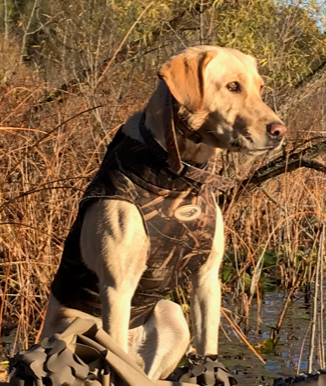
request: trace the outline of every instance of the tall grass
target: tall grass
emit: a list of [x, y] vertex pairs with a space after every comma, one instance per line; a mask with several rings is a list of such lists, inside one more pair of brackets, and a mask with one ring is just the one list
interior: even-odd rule
[[[125, 82], [117, 81], [122, 67], [113, 67], [85, 105], [84, 95], [88, 95], [89, 89], [72, 92], [68, 90], [62, 97], [47, 103], [45, 99], [56, 91], [49, 88], [39, 77], [20, 64], [10, 78], [3, 81], [0, 86], [0, 287], [1, 294], [0, 325], [2, 337], [12, 336], [14, 342], [4, 350], [11, 353], [38, 340], [45, 313], [51, 282], [58, 266], [66, 236], [77, 213], [78, 203], [83, 191], [98, 169], [107, 145], [118, 128], [134, 111], [142, 108], [155, 86], [155, 73], [138, 74], [127, 64], [123, 70]], [[315, 255], [314, 249], [320, 226], [324, 221], [326, 211], [324, 189], [326, 176], [310, 170], [299, 170], [291, 174], [286, 174], [249, 193], [244, 192], [240, 200], [232, 203], [224, 213], [226, 227], [227, 253], [225, 264], [233, 268], [232, 275], [225, 285], [234, 291], [235, 296], [250, 302], [260, 284], [266, 253], [273, 251], [277, 257], [274, 268], [277, 272], [281, 284], [286, 288], [293, 286], [298, 276], [302, 275], [302, 281], [312, 281]], [[322, 105], [326, 101], [322, 92], [292, 110], [287, 118], [291, 139], [298, 141], [309, 136], [322, 135], [324, 120]], [[223, 157], [216, 160], [216, 171], [228, 164], [226, 171], [230, 177], [239, 179], [252, 171], [252, 163], [234, 156]], [[245, 276], [249, 272], [251, 279], [248, 287]]]

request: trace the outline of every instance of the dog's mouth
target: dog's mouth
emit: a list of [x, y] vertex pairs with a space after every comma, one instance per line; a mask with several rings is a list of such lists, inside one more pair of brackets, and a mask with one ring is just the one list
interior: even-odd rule
[[232, 143], [229, 148], [228, 150], [235, 152], [251, 153], [255, 153], [264, 152], [270, 151], [275, 149], [275, 147], [271, 146], [260, 147], [254, 148], [249, 148], [245, 146], [240, 144]]
[[262, 154], [271, 151], [275, 150], [279, 148], [283, 142], [283, 138], [280, 140], [275, 141], [275, 140], [267, 138], [267, 144], [260, 146], [256, 143], [248, 131], [243, 134], [241, 134], [236, 137], [230, 140], [228, 149], [229, 151], [238, 152], [256, 155]]
[[245, 153], [251, 155], [259, 155], [271, 151], [278, 149], [283, 144], [283, 138], [280, 140], [275, 140], [271, 138], [270, 139], [267, 133], [266, 136], [263, 140], [259, 142], [255, 140], [248, 130], [243, 130], [240, 134], [232, 136], [228, 138], [224, 135], [219, 135], [218, 133], [210, 132], [203, 133], [202, 138], [205, 143], [210, 146], [228, 150], [232, 152], [238, 152]]

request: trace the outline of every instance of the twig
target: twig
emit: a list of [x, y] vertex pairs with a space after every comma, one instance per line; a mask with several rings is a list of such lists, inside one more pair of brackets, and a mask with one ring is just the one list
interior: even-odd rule
[[279, 334], [281, 327], [283, 323], [286, 312], [290, 304], [290, 302], [295, 290], [297, 289], [301, 282], [304, 272], [303, 270], [301, 274], [298, 278], [295, 284], [290, 289], [285, 302], [283, 306], [282, 310], [275, 328], [275, 330], [272, 330], [271, 337], [276, 337], [272, 335]]
[[[316, 326], [318, 315], [318, 302], [319, 284], [320, 266], [322, 257], [321, 252], [321, 248], [319, 247], [318, 251], [317, 260], [317, 264], [315, 276], [314, 300], [313, 305], [313, 313], [311, 322], [312, 322], [309, 353], [308, 366], [308, 373], [312, 373], [313, 357], [315, 348], [315, 344]], [[320, 237], [320, 241], [319, 245], [321, 245], [321, 242], [323, 238], [321, 233]]]
[[220, 327], [226, 339], [230, 342], [232, 342], [232, 340], [228, 335], [223, 326], [221, 322]]
[[[5, 306], [7, 305], [7, 302], [5, 301], [7, 294], [8, 287], [8, 283], [10, 278], [11, 267], [13, 259], [13, 253], [15, 246], [14, 244], [14, 247], [10, 253], [9, 256], [9, 261], [8, 266], [6, 272], [5, 278], [3, 291], [2, 295], [2, 299], [0, 307], [0, 342], [1, 340], [1, 333], [3, 318]], [[17, 243], [16, 239], [15, 241], [15, 245]]]
[[16, 111], [18, 111], [20, 107], [25, 105], [28, 100], [38, 91], [39, 91], [39, 88], [38, 88], [33, 91], [20, 103], [14, 108], [16, 109], [11, 110], [11, 111], [2, 121], [1, 119], [0, 125], [2, 126], [4, 122], [8, 120], [10, 117], [14, 115]]
[[[148, 42], [142, 43], [141, 39], [138, 39], [127, 45], [129, 46], [120, 50], [116, 55], [116, 62], [122, 63], [126, 60], [129, 53], [131, 52], [134, 54], [130, 57], [133, 59], [143, 51], [146, 50], [148, 53]], [[76, 77], [68, 82], [62, 85], [55, 93], [44, 100], [43, 102], [50, 102], [58, 98], [71, 87], [76, 87], [77, 84], [79, 84], [79, 79], [85, 79], [88, 72], [92, 69], [88, 68]], [[180, 13], [175, 16], [171, 20], [167, 21], [170, 28], [166, 30], [170, 32], [171, 28], [175, 31], [180, 25], [186, 13], [193, 14], [194, 12], [198, 12], [200, 5], [196, 2], [193, 7], [187, 11], [183, 9]], [[152, 45], [162, 38], [162, 30], [161, 26], [151, 32], [151, 43]], [[112, 57], [107, 58], [98, 66], [100, 70], [106, 67], [108, 63], [112, 61]], [[202, 12], [204, 12], [212, 6], [214, 2], [206, 2], [202, 8]]]
[[315, 161], [309, 160], [303, 160], [301, 164], [302, 167], [310, 168], [315, 170], [320, 171], [324, 173], [326, 173], [326, 167], [320, 163]]
[[325, 358], [324, 335], [324, 296], [323, 285], [324, 279], [323, 270], [324, 252], [325, 230], [325, 224], [323, 224], [322, 227], [320, 243], [320, 253], [321, 257], [320, 268], [320, 312], [319, 316], [320, 324], [319, 338], [321, 352], [319, 364], [321, 369], [325, 369]]
[[231, 320], [225, 311], [224, 308], [221, 307], [221, 312], [231, 326], [236, 332], [239, 336], [240, 338], [248, 347], [257, 357], [263, 364], [267, 364], [266, 363], [261, 356], [254, 348], [249, 342], [245, 336], [242, 332], [240, 328]]
[[261, 191], [278, 207], [283, 211], [286, 212], [286, 211], [285, 207], [278, 202], [275, 198], [268, 193], [264, 187], [261, 187]]
[[133, 30], [150, 7], [154, 4], [154, 0], [147, 5], [130, 28], [123, 39], [122, 40], [119, 46], [109, 61], [102, 73], [98, 79], [95, 84], [83, 105], [84, 105], [87, 100], [92, 96], [99, 83], [100, 83], [104, 76], [111, 66], [118, 54], [121, 50], [126, 41]]
[[308, 328], [306, 332], [303, 340], [301, 345], [299, 358], [297, 368], [296, 374], [299, 375], [300, 373], [301, 360], [303, 355], [304, 344], [309, 332], [311, 328], [311, 320], [308, 327]]
[[23, 158], [27, 157], [27, 156], [30, 152], [32, 150], [38, 145], [46, 139], [58, 129], [67, 123], [81, 115], [98, 108], [103, 107], [102, 105], [97, 105], [99, 106], [92, 107], [85, 110], [81, 111], [78, 113], [67, 119], [56, 126], [40, 139], [33, 144], [32, 146], [27, 149], [25, 154], [24, 155], [22, 159], [21, 157], [11, 169], [7, 176], [7, 180], [8, 179], [16, 169], [19, 164], [20, 164]]
[[[20, 199], [24, 197], [44, 191], [49, 190], [57, 190], [70, 189], [75, 191], [79, 191], [79, 189], [82, 193], [84, 191], [75, 187], [62, 185], [58, 186], [48, 186], [50, 187], [43, 186], [54, 182], [61, 181], [59, 180], [56, 181], [52, 181], [41, 185], [37, 188], [34, 188], [22, 193], [17, 196], [16, 196], [11, 199], [9, 199], [2, 204], [0, 206], [0, 213], [11, 203]], [[72, 178], [68, 179], [70, 180], [74, 180], [72, 179], [80, 180], [85, 178], [87, 177], [80, 176]], [[2, 222], [0, 222], [1, 226]]]
[[47, 134], [47, 132], [39, 129], [28, 128], [24, 127], [20, 127], [4, 126], [0, 126], [0, 131], [30, 131], [43, 134]]
[[326, 152], [326, 141], [322, 141], [300, 150], [292, 149], [285, 154], [275, 159], [263, 166], [257, 169], [250, 177], [243, 180], [231, 188], [227, 195], [221, 195], [219, 201], [220, 205], [223, 205], [223, 211], [225, 211], [229, 206], [231, 202], [239, 201], [244, 191], [251, 191], [270, 179], [274, 178], [286, 172], [291, 172], [299, 168], [304, 167], [310, 168], [321, 172], [326, 173], [326, 167], [320, 163], [312, 160], [312, 159], [317, 157]]

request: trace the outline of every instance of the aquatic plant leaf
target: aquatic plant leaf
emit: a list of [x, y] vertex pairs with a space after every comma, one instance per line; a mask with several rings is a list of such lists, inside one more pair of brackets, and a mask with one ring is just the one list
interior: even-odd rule
[[268, 339], [264, 339], [261, 343], [254, 344], [253, 346], [258, 352], [267, 354], [273, 352], [277, 344], [278, 340], [279, 339], [266, 338]]

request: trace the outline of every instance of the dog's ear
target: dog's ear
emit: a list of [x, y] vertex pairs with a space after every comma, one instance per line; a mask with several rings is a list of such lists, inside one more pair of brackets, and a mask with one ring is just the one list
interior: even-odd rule
[[189, 57], [184, 53], [175, 56], [161, 67], [158, 73], [158, 76], [165, 81], [171, 93], [174, 97], [181, 105], [185, 106], [187, 110], [193, 113], [202, 108], [204, 97], [204, 72], [207, 65], [219, 52], [211, 50], [213, 51], [202, 52], [196, 57]]

